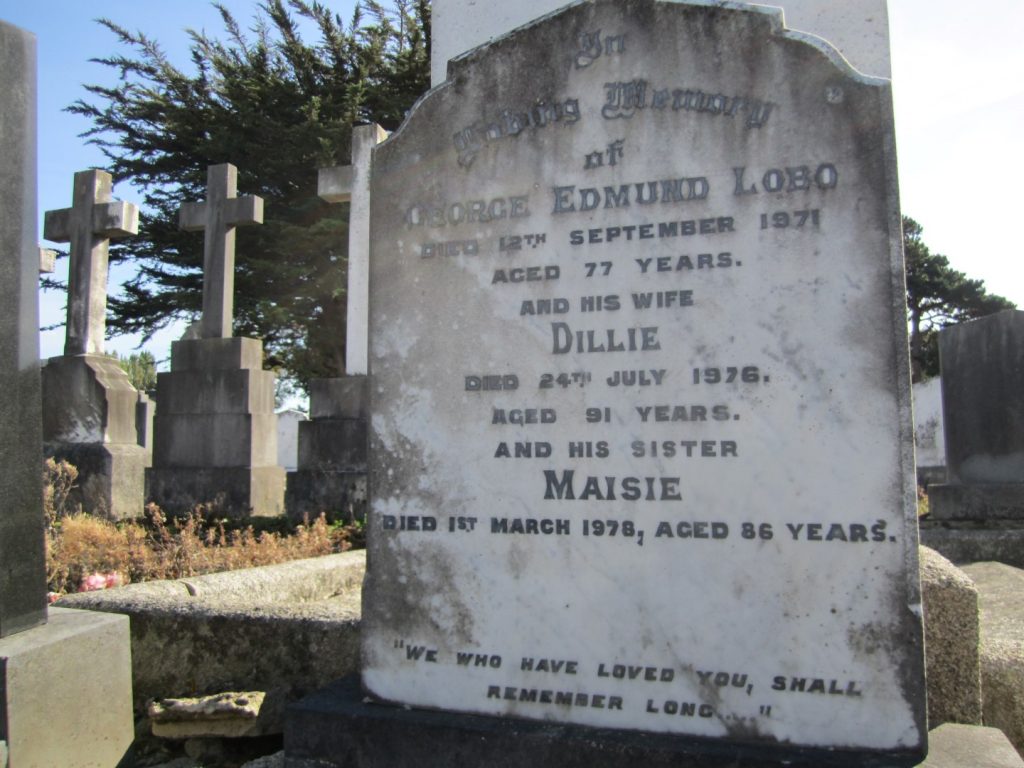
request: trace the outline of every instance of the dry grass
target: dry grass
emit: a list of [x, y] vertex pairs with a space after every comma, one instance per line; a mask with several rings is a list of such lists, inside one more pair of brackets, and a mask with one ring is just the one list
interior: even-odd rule
[[287, 530], [255, 530], [253, 525], [233, 526], [226, 521], [206, 521], [202, 507], [184, 518], [169, 521], [156, 505], [148, 505], [144, 521], [115, 523], [66, 507], [66, 498], [78, 474], [70, 464], [47, 460], [44, 470], [48, 589], [59, 594], [78, 591], [89, 576], [95, 574], [116, 574], [120, 583], [172, 578], [271, 564], [348, 550], [359, 533], [354, 526], [329, 526], [322, 516], [314, 522]]

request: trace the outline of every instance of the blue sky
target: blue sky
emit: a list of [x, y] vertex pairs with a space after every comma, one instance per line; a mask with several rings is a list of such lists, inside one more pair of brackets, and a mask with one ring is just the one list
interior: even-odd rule
[[[957, 0], [890, 0], [889, 10], [902, 210], [923, 224], [925, 241], [971, 277], [984, 279], [990, 291], [1004, 295], [1024, 308], [1024, 245], [1009, 229], [1021, 214], [1019, 186], [1024, 176], [1024, 47], [1017, 38], [1024, 27], [1024, 3], [1019, 0], [981, 0], [968, 6]], [[82, 82], [111, 82], [111, 72], [87, 59], [118, 52], [113, 36], [92, 20], [103, 15], [130, 29], [142, 31], [158, 40], [174, 62], [187, 67], [187, 28], [202, 29], [218, 37], [223, 29], [218, 12], [205, 0], [39, 0], [17, 3], [6, 0], [0, 18], [36, 33], [39, 42], [39, 212], [69, 206], [73, 172], [104, 163], [101, 154], [77, 137], [89, 124], [61, 110], [84, 94]], [[51, 292], [41, 295], [41, 316], [43, 325], [63, 322], [64, 295]], [[159, 360], [168, 357], [170, 341], [182, 332], [179, 326], [156, 336], [147, 346]], [[41, 334], [42, 357], [62, 353], [64, 328]], [[254, 0], [222, 0], [237, 18], [247, 26], [256, 8]], [[138, 344], [138, 338], [124, 337], [108, 341], [107, 350], [128, 353]], [[353, 0], [328, 0], [328, 5], [348, 21]], [[124, 269], [111, 271], [110, 291], [115, 294], [128, 273]], [[137, 200], [138, 196], [125, 184], [114, 189], [118, 199]]]

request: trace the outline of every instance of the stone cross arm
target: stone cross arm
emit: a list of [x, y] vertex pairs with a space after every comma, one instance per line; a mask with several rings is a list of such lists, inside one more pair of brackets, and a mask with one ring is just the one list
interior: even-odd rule
[[350, 166], [338, 166], [321, 168], [318, 172], [318, 196], [329, 203], [350, 202], [354, 178], [354, 167]]
[[[130, 236], [138, 233], [139, 217], [138, 207], [133, 203], [121, 201], [104, 202], [92, 205], [92, 234], [102, 238], [110, 239]], [[44, 212], [44, 238], [52, 242], [69, 242], [73, 236], [72, 222], [73, 208], [64, 208]]]
[[[228, 226], [236, 226], [263, 223], [263, 198], [256, 196], [244, 196], [224, 200], [224, 216], [223, 225]], [[192, 202], [182, 204], [179, 213], [179, 227], [186, 231], [199, 231], [205, 229], [207, 225], [207, 202]]]

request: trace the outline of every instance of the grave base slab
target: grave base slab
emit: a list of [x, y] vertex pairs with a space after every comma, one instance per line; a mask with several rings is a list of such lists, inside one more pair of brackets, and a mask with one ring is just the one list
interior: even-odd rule
[[285, 469], [278, 466], [258, 467], [197, 468], [185, 467], [162, 467], [147, 470], [148, 498], [159, 506], [166, 513], [176, 515], [186, 514], [199, 504], [207, 505], [211, 513], [237, 518], [281, 516], [284, 512]]
[[1003, 520], [1012, 520], [1024, 523], [1024, 483], [976, 484], [949, 484], [931, 484], [928, 489], [930, 513], [931, 518], [937, 520], [976, 520], [980, 521]]
[[285, 727], [285, 768], [445, 768], [456, 766], [499, 768], [633, 768], [640, 765], [650, 768], [778, 768], [785, 766], [811, 768], [894, 768], [918, 765], [923, 757], [915, 752], [879, 755], [860, 751], [816, 750], [753, 745], [737, 746], [669, 735], [616, 731], [586, 727], [423, 710], [367, 702], [356, 676], [349, 676], [289, 707]]
[[969, 563], [994, 561], [1024, 569], [1024, 527], [991, 527], [966, 521], [949, 523], [938, 521], [922, 521], [920, 529], [920, 543], [935, 550], [957, 565]]
[[130, 649], [129, 618], [123, 615], [57, 608], [50, 608], [48, 624], [0, 639], [0, 701], [5, 713], [3, 734], [11, 766], [114, 766], [122, 762], [134, 738]]
[[1024, 768], [1024, 762], [1014, 749], [1004, 733], [997, 728], [947, 723], [930, 732], [930, 751], [927, 759], [919, 768], [964, 768], [969, 765], [973, 768]]
[[116, 520], [140, 518], [144, 512], [145, 486], [145, 473], [151, 457], [141, 445], [124, 443], [65, 443], [51, 444], [44, 444], [44, 456], [67, 461], [78, 470], [77, 482], [71, 492], [71, 501], [80, 503], [85, 511]]
[[304, 519], [315, 520], [322, 512], [329, 522], [339, 521], [366, 520], [367, 479], [365, 472], [309, 469], [301, 469], [287, 473], [286, 506], [289, 519], [301, 523]]

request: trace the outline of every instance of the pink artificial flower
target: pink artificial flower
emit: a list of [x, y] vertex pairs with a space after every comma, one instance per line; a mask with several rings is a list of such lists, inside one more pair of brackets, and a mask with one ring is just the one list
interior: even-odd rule
[[49, 605], [57, 601], [62, 595], [58, 593], [52, 592], [47, 592], [47, 601]]
[[92, 591], [121, 586], [124, 582], [123, 577], [118, 572], [101, 573], [97, 572], [89, 575], [84, 578], [78, 590], [80, 592]]

